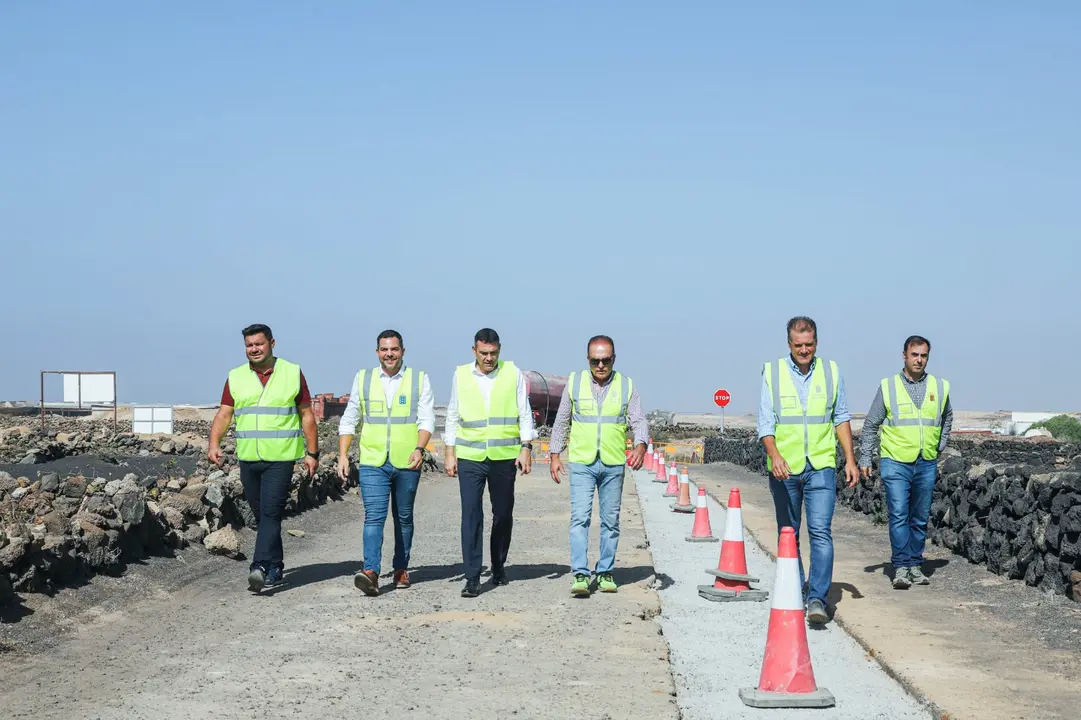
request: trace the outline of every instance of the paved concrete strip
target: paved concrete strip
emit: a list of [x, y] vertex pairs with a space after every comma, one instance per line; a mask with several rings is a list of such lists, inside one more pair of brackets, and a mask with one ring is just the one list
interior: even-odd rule
[[[721, 544], [687, 543], [694, 516], [671, 511], [672, 499], [663, 497], [663, 486], [653, 483], [645, 472], [634, 473], [655, 566], [662, 581], [660, 621], [669, 644], [682, 718], [689, 720], [752, 718], [823, 718], [882, 719], [929, 718], [929, 710], [911, 697], [836, 624], [821, 630], [808, 629], [808, 643], [817, 685], [832, 691], [837, 705], [827, 709], [754, 709], [743, 704], [738, 695], [740, 688], [758, 686], [770, 613], [770, 601], [713, 603], [698, 596], [697, 586], [714, 582], [706, 571], [717, 567]], [[772, 591], [775, 563], [747, 537], [746, 552], [749, 574], [761, 580], [754, 586]], [[713, 534], [723, 538], [726, 514], [712, 497], [708, 503]]]
[[[357, 497], [288, 521], [286, 527], [304, 529], [305, 538], [285, 537], [288, 584], [257, 598], [246, 591], [247, 563], [214, 558], [216, 569], [168, 594], [151, 588], [118, 611], [103, 615], [88, 608], [80, 624], [97, 615], [97, 619], [45, 652], [0, 655], [0, 702], [6, 718], [247, 718], [280, 717], [563, 718], [676, 720], [678, 715], [665, 644], [652, 620], [660, 609], [632, 482], [626, 482], [617, 580], [622, 592], [577, 600], [569, 596], [567, 484], [553, 485], [543, 464], [533, 474], [518, 479], [508, 586], [495, 588], [484, 582], [480, 598], [461, 598], [460, 512], [457, 480], [425, 476], [418, 497], [413, 587], [369, 599], [353, 588], [352, 574], [359, 566], [363, 509]], [[387, 521], [383, 572], [391, 571], [392, 525]], [[596, 558], [598, 523], [594, 516], [591, 560]], [[243, 532], [247, 552], [252, 549], [253, 533]]]
[[[834, 583], [830, 601], [836, 608], [835, 618], [900, 681], [952, 720], [1076, 719], [1081, 700], [1081, 607], [1064, 598], [1051, 598], [1028, 586], [1007, 580], [929, 543], [925, 552], [932, 585], [901, 591], [893, 590], [888, 576], [890, 550], [887, 525], [873, 525], [868, 517], [841, 507], [834, 516], [833, 533], [835, 544]], [[750, 535], [771, 553], [776, 553], [776, 520], [766, 478], [738, 466], [721, 463], [692, 467], [691, 479], [705, 487], [712, 497], [726, 503], [730, 488], [740, 487], [743, 521]], [[799, 542], [806, 553], [809, 546], [805, 531]], [[1054, 638], [1057, 648], [1044, 639]]]

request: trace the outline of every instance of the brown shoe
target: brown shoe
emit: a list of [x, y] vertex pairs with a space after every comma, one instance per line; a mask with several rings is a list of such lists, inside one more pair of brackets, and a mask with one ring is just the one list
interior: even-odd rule
[[396, 588], [410, 588], [410, 578], [407, 570], [401, 569], [403, 570], [395, 570], [393, 577]]
[[379, 584], [378, 575], [373, 570], [367, 570], [357, 573], [354, 577], [354, 586], [369, 596], [375, 596], [379, 595]]

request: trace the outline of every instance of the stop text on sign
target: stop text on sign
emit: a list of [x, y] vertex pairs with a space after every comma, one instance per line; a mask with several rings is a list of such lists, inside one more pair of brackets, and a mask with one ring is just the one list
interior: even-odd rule
[[731, 395], [727, 390], [719, 389], [714, 395], [714, 402], [719, 406], [723, 408], [729, 404], [731, 400]]

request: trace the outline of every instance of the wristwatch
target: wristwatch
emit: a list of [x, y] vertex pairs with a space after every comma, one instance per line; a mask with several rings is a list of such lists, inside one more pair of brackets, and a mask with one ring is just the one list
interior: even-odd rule
[[522, 447], [532, 450], [533, 446], [531, 442], [527, 442], [522, 444]]
[[418, 446], [415, 448], [417, 451], [421, 451], [422, 453], [426, 450], [424, 449], [426, 448]]
[[308, 451], [306, 454], [314, 459], [319, 459], [319, 451], [311, 452], [313, 451]]

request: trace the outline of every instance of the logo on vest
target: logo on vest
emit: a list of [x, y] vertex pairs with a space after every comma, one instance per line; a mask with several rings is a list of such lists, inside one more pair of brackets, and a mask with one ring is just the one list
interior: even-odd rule
[[398, 401], [399, 405], [405, 405], [406, 403], [406, 397], [403, 393], [401, 396], [400, 394]]
[[931, 402], [935, 402], [935, 394], [933, 393], [931, 393], [929, 397], [929, 399]]
[[822, 389], [821, 385], [816, 385], [815, 388], [815, 392], [818, 393], [822, 393]]

